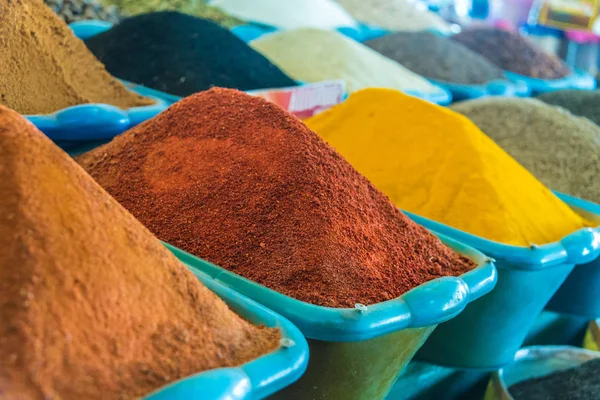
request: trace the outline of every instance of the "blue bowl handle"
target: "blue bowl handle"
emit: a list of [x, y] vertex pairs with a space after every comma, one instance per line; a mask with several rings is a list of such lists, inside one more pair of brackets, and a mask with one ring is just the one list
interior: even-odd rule
[[223, 368], [205, 372], [174, 382], [159, 390], [145, 397], [144, 400], [168, 400], [189, 399], [198, 398], [198, 394], [202, 393], [202, 398], [218, 400], [239, 400], [246, 399], [252, 390], [250, 379], [238, 368]]
[[469, 301], [469, 286], [462, 278], [454, 277], [443, 277], [429, 282], [410, 291], [402, 296], [411, 313], [411, 327], [420, 327], [436, 325], [446, 321], [452, 318], [458, 314], [465, 308]]
[[567, 253], [567, 259], [569, 264], [577, 264], [575, 265], [585, 264], [593, 261], [600, 256], [600, 232], [598, 229], [587, 228], [581, 229], [567, 236], [560, 241], [560, 243], [564, 248]]

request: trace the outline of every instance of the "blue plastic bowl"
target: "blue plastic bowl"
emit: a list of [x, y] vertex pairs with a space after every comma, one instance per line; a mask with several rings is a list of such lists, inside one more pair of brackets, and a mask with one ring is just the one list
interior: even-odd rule
[[279, 328], [282, 334], [281, 347], [273, 352], [265, 355], [238, 367], [216, 369], [197, 374], [172, 383], [145, 397], [146, 400], [182, 400], [195, 399], [218, 400], [253, 400], [262, 399], [271, 395], [299, 379], [306, 369], [308, 362], [308, 347], [305, 339], [298, 329], [283, 317], [223, 285], [206, 274], [194, 269], [192, 271], [203, 284], [225, 301], [232, 310], [252, 323]]
[[453, 97], [450, 91], [443, 87], [437, 85], [437, 91], [429, 93], [416, 90], [407, 90], [403, 91], [404, 93], [430, 102], [436, 104], [444, 106], [449, 104], [453, 101]]
[[575, 265], [586, 264], [597, 258], [600, 253], [600, 228], [592, 229], [588, 228], [579, 230], [568, 235], [558, 242], [528, 248], [503, 244], [485, 239], [411, 213], [406, 212], [414, 221], [432, 230], [439, 232], [474, 248], [495, 259], [498, 272], [498, 281], [495, 289], [490, 294], [471, 304], [456, 318], [439, 326], [418, 353], [417, 357], [436, 364], [459, 368], [468, 368], [494, 370], [512, 362], [515, 353], [522, 344], [535, 319], [572, 270]]
[[112, 105], [104, 104], [82, 104], [66, 108], [50, 114], [38, 115], [26, 115], [25, 117], [52, 140], [63, 147], [68, 144], [111, 139], [115, 136], [148, 119], [152, 118], [167, 108], [171, 103], [159, 97], [149, 94], [148, 89], [140, 86], [129, 84], [131, 90], [150, 98], [156, 103], [148, 106], [135, 107], [125, 110]]
[[530, 88], [523, 82], [513, 82], [506, 80], [497, 80], [488, 82], [484, 84], [461, 84], [442, 81], [440, 80], [428, 79], [434, 84], [447, 90], [451, 93], [453, 102], [493, 96], [522, 97], [526, 97], [530, 96]]
[[201, 270], [219, 282], [247, 296], [291, 320], [309, 340], [311, 359], [307, 372], [301, 380], [275, 396], [284, 399], [362, 399], [375, 400], [384, 398], [400, 373], [437, 324], [448, 320], [459, 314], [469, 302], [476, 300], [492, 290], [496, 282], [496, 270], [492, 262], [482, 254], [453, 240], [440, 236], [446, 244], [475, 261], [479, 266], [459, 277], [446, 277], [425, 283], [396, 299], [368, 306], [358, 304], [355, 308], [331, 308], [319, 306], [300, 301], [279, 293], [173, 247], [166, 245], [176, 256], [193, 270]]
[[586, 362], [600, 357], [600, 352], [597, 352], [569, 346], [534, 346], [523, 348], [516, 353], [513, 363], [498, 371], [493, 373], [485, 395], [484, 400], [516, 400], [510, 394], [508, 390], [510, 386], [519, 382], [549, 375], [556, 372], [567, 369], [576, 367]]
[[592, 90], [596, 88], [596, 81], [593, 75], [581, 70], [575, 70], [572, 74], [560, 79], [552, 80], [546, 80], [533, 78], [518, 74], [509, 71], [505, 71], [506, 76], [512, 81], [517, 82], [522, 82], [528, 86], [534, 96], [539, 94], [558, 90], [571, 89]]
[[[598, 259], [577, 267], [571, 273], [547, 305], [546, 309], [557, 312], [587, 317], [594, 319], [600, 317], [600, 257]], [[560, 198], [579, 214], [590, 221], [595, 222], [600, 226], [600, 205], [560, 193], [555, 194]]]

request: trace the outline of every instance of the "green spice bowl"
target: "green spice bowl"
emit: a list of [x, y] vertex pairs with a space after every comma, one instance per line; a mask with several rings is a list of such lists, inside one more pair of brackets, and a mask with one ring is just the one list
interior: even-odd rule
[[591, 321], [590, 322], [584, 338], [584, 342], [583, 345], [585, 349], [596, 351], [600, 351], [600, 319], [596, 319]]
[[563, 370], [575, 367], [593, 359], [600, 358], [600, 352], [597, 352], [569, 346], [534, 346], [523, 348], [517, 352], [514, 358], [514, 362], [508, 366], [493, 373], [485, 394], [484, 400], [515, 400], [508, 390], [509, 387], [519, 382], [548, 375]]
[[207, 262], [165, 243], [177, 257], [193, 271], [199, 270], [221, 283], [284, 316], [297, 326], [308, 340], [310, 352], [309, 366], [305, 375], [296, 383], [272, 397], [276, 399], [320, 399], [375, 400], [384, 399], [401, 372], [437, 325], [458, 315], [467, 305], [491, 291], [496, 283], [497, 275], [492, 260], [473, 249], [451, 239], [438, 235], [445, 244], [474, 261], [479, 266], [459, 277], [445, 277], [427, 282], [395, 299], [369, 306], [358, 304], [353, 308], [333, 308], [318, 306], [294, 299]]

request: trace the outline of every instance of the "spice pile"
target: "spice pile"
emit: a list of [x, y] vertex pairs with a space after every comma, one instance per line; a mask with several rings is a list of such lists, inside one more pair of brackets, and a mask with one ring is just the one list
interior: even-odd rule
[[223, 12], [217, 8], [204, 4], [204, 0], [110, 0], [103, 0], [105, 3], [117, 6], [124, 15], [132, 16], [134, 15], [162, 11], [177, 11], [210, 20], [228, 28], [243, 24], [244, 22]]
[[392, 299], [429, 280], [448, 275], [459, 275], [473, 268], [474, 264], [446, 247], [433, 235], [407, 218], [362, 176], [295, 117], [267, 101], [231, 89], [212, 89], [184, 99], [161, 114], [116, 138], [112, 142], [79, 157], [78, 162], [111, 194], [162, 240], [293, 298], [323, 306], [352, 308], [356, 303], [371, 304]]
[[280, 336], [279, 330], [253, 326], [229, 310], [226, 304], [207, 289], [131, 215], [112, 198], [70, 158], [18, 114], [0, 106], [0, 203], [0, 311], [0, 396], [4, 399], [124, 399], [139, 398], [171, 382], [204, 370], [239, 365], [278, 348]]
[[353, 94], [343, 103], [307, 120], [306, 125], [319, 134], [400, 208], [488, 239], [507, 244], [523, 246], [553, 242], [578, 229], [584, 227], [586, 223], [519, 164], [479, 130], [477, 126], [461, 115], [447, 109], [395, 91], [383, 89], [368, 89]]
[[405, 0], [337, 0], [357, 21], [391, 30], [406, 31], [436, 30], [445, 34], [450, 31], [450, 26], [439, 16], [425, 9], [421, 9], [413, 2]]
[[452, 109], [468, 117], [484, 132], [546, 185], [552, 189], [595, 202], [600, 204], [600, 186], [597, 182], [600, 171], [600, 128], [587, 119], [576, 116], [563, 109], [551, 106], [534, 99], [504, 98], [486, 98], [454, 104]]
[[24, 0], [20, 1], [0, 0], [0, 33], [3, 55], [0, 59], [0, 103], [9, 107], [22, 114], [39, 114], [50, 113], [63, 108], [84, 103], [107, 103], [123, 108], [152, 104], [152, 101], [127, 90], [119, 81], [112, 77], [58, 16], [40, 0]]
[[295, 81], [288, 77], [268, 60], [226, 29], [210, 21], [177, 12], [156, 12], [128, 18], [113, 28], [87, 40], [86, 45], [106, 66], [109, 72], [120, 78], [162, 91], [181, 96], [185, 96], [216, 86], [249, 90], [267, 88], [296, 86]]
[[106, 7], [95, 0], [45, 0], [45, 3], [67, 23], [70, 23], [85, 20], [101, 20], [116, 23], [120, 20], [119, 10], [114, 6], [110, 6]]
[[451, 38], [483, 56], [502, 69], [530, 77], [553, 80], [561, 78], [570, 74], [568, 67], [559, 59], [553, 55], [547, 53], [517, 33], [491, 28], [468, 28]]
[[482, 56], [470, 50], [461, 44], [444, 37], [428, 32], [399, 32], [364, 42], [367, 46], [387, 57], [391, 58], [417, 74], [433, 79], [449, 82], [465, 84], [481, 84], [491, 81], [505, 78], [504, 72]]
[[334, 29], [340, 27], [356, 27], [356, 22], [335, 0], [268, 0], [213, 0], [208, 3], [218, 8], [230, 15], [245, 21], [249, 21], [282, 29], [292, 29], [304, 27], [309, 27], [323, 29]]
[[544, 93], [537, 97], [540, 100], [552, 105], [559, 106], [567, 110], [576, 115], [587, 118], [600, 126], [600, 91], [598, 90], [591, 91], [583, 90], [560, 90], [558, 91]]
[[363, 45], [336, 32], [314, 29], [299, 29], [291, 31], [280, 32], [264, 36], [249, 43], [252, 47], [262, 53], [291, 77], [301, 82], [316, 82], [328, 80], [341, 79], [346, 82], [348, 91], [352, 92], [367, 87], [383, 87], [401, 90], [414, 90], [426, 93], [434, 92], [438, 89], [423, 78], [390, 59]]
[[579, 366], [557, 372], [544, 376], [523, 381], [513, 385], [508, 389], [514, 400], [588, 400], [600, 398], [600, 359], [595, 359], [584, 363]]

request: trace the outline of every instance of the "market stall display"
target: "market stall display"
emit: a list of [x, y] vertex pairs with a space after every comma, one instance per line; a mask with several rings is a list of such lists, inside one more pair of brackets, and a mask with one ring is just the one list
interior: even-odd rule
[[15, 112], [0, 106], [0, 154], [4, 166], [0, 170], [0, 189], [3, 213], [0, 222], [2, 249], [0, 256], [0, 355], [4, 361], [0, 365], [3, 397], [23, 399], [52, 398], [76, 399], [139, 398], [171, 383], [206, 370], [238, 366], [278, 350], [282, 336], [280, 329], [253, 325], [230, 310], [226, 304], [204, 286], [139, 222], [112, 198], [69, 157], [33, 126]]
[[249, 90], [295, 86], [296, 82], [287, 76], [266, 58], [239, 39], [226, 29], [210, 21], [176, 12], [155, 12], [129, 18], [111, 29], [87, 39], [85, 43], [95, 56], [106, 65], [108, 71], [120, 78], [165, 92], [181, 96], [186, 96], [215, 86]]
[[[231, 399], [468, 400], [484, 400], [597, 396], [596, 364], [577, 348], [518, 348], [547, 343], [581, 345], [589, 323], [585, 345], [595, 349], [600, 305], [600, 190], [595, 178], [600, 164], [600, 130], [594, 78], [598, 38], [591, 30], [574, 32], [561, 25], [547, 28], [540, 2], [515, 2], [510, 10], [501, 2], [450, 2], [399, 0], [0, 0], [0, 172], [1, 234], [0, 276], [0, 396], [19, 400], [92, 398], [162, 400]], [[537, 45], [550, 39], [558, 51], [547, 52]]]

